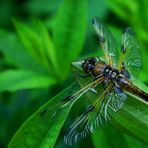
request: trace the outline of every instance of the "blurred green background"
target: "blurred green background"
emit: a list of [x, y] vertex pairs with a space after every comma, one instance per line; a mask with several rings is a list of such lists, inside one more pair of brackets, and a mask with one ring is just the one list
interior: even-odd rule
[[[70, 66], [72, 61], [82, 60], [84, 57], [93, 56], [101, 56], [101, 51], [99, 48], [97, 40], [91, 22], [92, 17], [97, 16], [110, 28], [118, 43], [120, 42], [122, 29], [126, 27], [131, 26], [135, 31], [141, 46], [142, 62], [142, 67], [139, 79], [148, 86], [148, 68], [147, 64], [148, 52], [148, 8], [147, 10], [148, 1], [144, 0], [126, 0], [122, 1], [118, 0], [50, 0], [1, 0], [0, 3], [0, 148], [7, 147], [7, 146], [12, 137], [25, 120], [41, 106], [54, 96], [73, 82], [74, 78]], [[75, 145], [72, 147], [89, 147], [112, 148], [122, 147], [123, 148], [140, 148], [147, 147], [147, 144], [132, 137], [124, 134], [111, 127], [105, 127], [86, 139]], [[59, 136], [55, 148], [67, 147], [63, 142], [63, 136], [62, 132]], [[62, 127], [66, 130], [66, 126]]]

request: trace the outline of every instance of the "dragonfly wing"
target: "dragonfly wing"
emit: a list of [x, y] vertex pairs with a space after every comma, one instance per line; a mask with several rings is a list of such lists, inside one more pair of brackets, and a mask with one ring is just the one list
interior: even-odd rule
[[96, 100], [92, 105], [90, 102], [90, 106], [86, 109], [86, 111], [81, 114], [70, 127], [69, 131], [68, 131], [64, 137], [64, 139], [65, 143], [71, 145], [86, 137], [89, 134], [94, 132], [97, 128], [101, 126], [109, 120], [110, 120], [110, 114], [114, 112], [117, 112], [123, 105], [126, 99], [126, 96], [123, 91], [119, 88], [115, 86], [109, 85], [106, 90], [102, 92], [102, 93]]
[[110, 93], [110, 96], [111, 100], [109, 105], [111, 109], [115, 112], [117, 112], [124, 104], [127, 98], [127, 96], [123, 91], [122, 89], [116, 86], [114, 86], [114, 90]]
[[101, 95], [96, 101], [96, 106], [94, 102], [93, 106], [95, 106], [94, 110], [94, 113], [92, 112], [90, 117], [89, 118], [87, 125], [85, 128], [87, 132], [89, 128], [90, 133], [91, 132], [95, 131], [96, 128], [99, 127], [105, 123], [109, 120], [110, 120], [110, 115], [114, 115], [113, 113], [118, 111], [123, 105], [125, 102], [127, 98], [126, 94], [124, 93], [122, 89], [116, 86], [110, 82], [105, 89]]
[[[106, 90], [102, 89], [103, 92], [100, 95], [97, 93], [97, 95], [99, 95], [94, 102], [92, 104], [90, 99], [90, 103], [89, 101], [90, 104], [89, 107], [78, 117], [70, 127], [70, 128], [64, 137], [64, 139], [65, 143], [71, 145], [86, 137], [89, 133], [93, 133], [96, 129], [97, 128], [101, 126], [110, 119], [109, 110], [111, 109], [112, 111], [112, 108], [110, 107], [112, 99], [114, 98], [110, 97], [110, 92], [112, 88], [112, 85], [109, 85], [109, 88], [108, 85]], [[94, 98], [93, 94], [92, 97], [93, 98]], [[94, 95], [96, 95], [95, 93]], [[99, 90], [100, 92], [100, 89]]]
[[141, 67], [141, 60], [140, 47], [138, 43], [137, 39], [135, 35], [135, 32], [131, 29], [133, 28], [127, 28], [123, 31], [122, 35], [121, 44], [121, 54], [119, 59], [118, 68], [120, 70], [122, 70], [122, 68], [126, 70], [130, 73], [131, 77], [132, 78], [136, 78], [138, 75], [140, 71]]
[[75, 120], [75, 121], [70, 127], [68, 131], [65, 135], [64, 138], [64, 142], [69, 145], [73, 145], [72, 144], [77, 142], [82, 139], [86, 137], [87, 133], [84, 129], [85, 126], [86, 128], [87, 122], [92, 111], [91, 109], [94, 107], [91, 108], [91, 106], [83, 113], [82, 113], [80, 117]]
[[116, 45], [116, 43], [111, 33], [100, 20], [96, 17], [94, 18], [93, 18], [92, 22], [98, 38], [101, 46], [103, 50], [105, 57], [106, 62], [110, 64], [112, 66], [117, 66], [116, 63], [117, 65], [118, 57], [118, 53], [117, 49], [115, 45]]
[[64, 138], [64, 142], [69, 145], [73, 145], [72, 144], [77, 142], [83, 139], [89, 134], [94, 132], [97, 126], [98, 127], [100, 126], [103, 125], [104, 121], [108, 121], [109, 117], [106, 112], [105, 114], [106, 114], [105, 120], [104, 120], [103, 114], [106, 104], [105, 106], [105, 102], [103, 103], [102, 101], [102, 105], [98, 108], [94, 108], [94, 106], [90, 105], [74, 122], [70, 127], [68, 131], [65, 135]]

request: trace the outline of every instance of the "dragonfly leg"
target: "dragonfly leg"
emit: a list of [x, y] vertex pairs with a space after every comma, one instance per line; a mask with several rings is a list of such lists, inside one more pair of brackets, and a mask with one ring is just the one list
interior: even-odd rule
[[82, 75], [78, 73], [78, 76], [82, 78], [86, 78], [92, 76], [92, 74], [91, 73], [84, 75]]
[[97, 59], [100, 63], [101, 60], [99, 56], [97, 56]]

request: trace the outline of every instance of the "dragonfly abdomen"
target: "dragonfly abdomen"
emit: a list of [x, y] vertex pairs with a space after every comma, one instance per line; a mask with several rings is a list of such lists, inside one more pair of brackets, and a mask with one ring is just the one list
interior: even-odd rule
[[148, 93], [147, 93], [140, 89], [136, 86], [132, 84], [129, 90], [129, 92], [141, 98], [147, 102], [148, 102]]
[[118, 85], [124, 90], [128, 92], [141, 98], [147, 102], [148, 102], [148, 93], [147, 93], [140, 89], [128, 80], [127, 78], [123, 77], [118, 77], [118, 79], [116, 81], [117, 85]]

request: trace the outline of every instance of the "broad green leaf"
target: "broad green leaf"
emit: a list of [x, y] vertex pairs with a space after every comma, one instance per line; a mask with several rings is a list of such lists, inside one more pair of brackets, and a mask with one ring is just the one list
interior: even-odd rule
[[29, 89], [38, 88], [47, 87], [52, 85], [56, 83], [56, 80], [54, 78], [50, 77], [47, 75], [39, 74], [31, 71], [21, 70], [7, 70], [0, 73], [0, 91], [14, 91], [22, 89]]
[[110, 126], [107, 126], [100, 129], [93, 134], [92, 137], [92, 138], [94, 145], [95, 148], [99, 148], [100, 146], [104, 148], [120, 148], [118, 147], [123, 148], [145, 148], [147, 147], [146, 144], [143, 143], [136, 139], [131, 137], [124, 134], [119, 131], [118, 131]]
[[124, 137], [127, 143], [129, 148], [142, 148], [140, 147], [145, 148], [147, 148], [147, 144], [142, 141], [141, 141], [138, 139], [132, 137], [125, 134], [124, 133]]
[[58, 62], [60, 66], [64, 67], [64, 71], [62, 71], [61, 76], [61, 78], [63, 78], [67, 75], [69, 70], [70, 70], [70, 66], [66, 63], [71, 63], [78, 55], [82, 49], [85, 38], [86, 33], [87, 15], [87, 1], [85, 0], [63, 0], [63, 1], [54, 19], [51, 27], [53, 32], [54, 45], [55, 45], [58, 55]]
[[[131, 135], [132, 135], [145, 142], [148, 143], [148, 108], [148, 103], [141, 101], [141, 99], [137, 97], [133, 96], [129, 96], [127, 101], [126, 103], [116, 115], [117, 116], [113, 116], [113, 125], [118, 128]], [[146, 92], [148, 92], [148, 87], [145, 86], [145, 85], [140, 82], [136, 82], [135, 84], [140, 88]]]
[[70, 110], [72, 105], [68, 105], [62, 108], [60, 108], [59, 103], [60, 105], [60, 101], [73, 92], [73, 90], [75, 87], [75, 85], [73, 85], [71, 86], [63, 91], [63, 92], [59, 94], [51, 100], [50, 100], [37, 111], [29, 118], [28, 118], [16, 133], [10, 142], [8, 147], [10, 148], [19, 147], [23, 148], [28, 147], [32, 148], [33, 147], [50, 148], [54, 147], [55, 143], [61, 129], [68, 114]]
[[146, 70], [147, 71], [142, 71], [140, 74], [140, 79], [144, 82], [148, 82], [148, 78], [147, 75], [148, 71]]
[[122, 134], [117, 132], [117, 131], [113, 129], [110, 127], [105, 127], [101, 129], [100, 129], [93, 134], [92, 137], [92, 138], [95, 148], [99, 147], [100, 144], [103, 148], [120, 148], [118, 147], [124, 148], [128, 148], [128, 146]]

